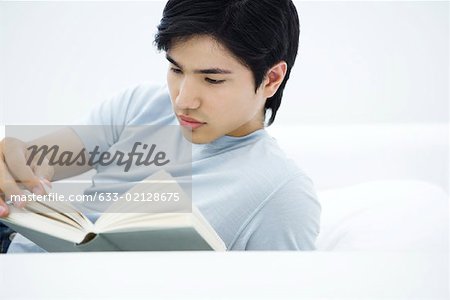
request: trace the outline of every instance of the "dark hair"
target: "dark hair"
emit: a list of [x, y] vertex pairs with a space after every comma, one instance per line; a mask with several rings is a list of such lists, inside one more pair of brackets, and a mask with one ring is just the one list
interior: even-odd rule
[[255, 92], [262, 83], [267, 72], [270, 68], [281, 61], [285, 61], [287, 65], [287, 72], [283, 82], [278, 89], [275, 95], [267, 99], [265, 105], [265, 114], [269, 108], [272, 112], [268, 124], [272, 125], [281, 102], [284, 89], [297, 55], [300, 29], [297, 12], [291, 0], [169, 0], [165, 6], [155, 39], [155, 43], [158, 50], [168, 51], [173, 40], [185, 39], [195, 35], [209, 35], [225, 46], [241, 63], [249, 68], [253, 73], [255, 85]]

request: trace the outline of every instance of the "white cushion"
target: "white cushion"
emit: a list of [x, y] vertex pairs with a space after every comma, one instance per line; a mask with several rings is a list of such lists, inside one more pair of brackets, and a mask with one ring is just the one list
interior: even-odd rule
[[434, 251], [448, 251], [449, 229], [449, 197], [440, 187], [429, 183], [418, 181], [409, 181], [393, 180], [391, 181], [373, 181], [347, 187], [322, 191], [317, 192], [322, 206], [321, 231], [316, 243], [318, 250], [333, 250], [337, 251], [358, 250], [386, 250], [390, 251], [403, 250]]

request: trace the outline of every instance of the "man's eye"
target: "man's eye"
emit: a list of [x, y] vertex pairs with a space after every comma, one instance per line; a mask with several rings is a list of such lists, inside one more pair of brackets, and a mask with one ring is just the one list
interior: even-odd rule
[[172, 72], [177, 74], [181, 74], [183, 72], [179, 69], [175, 68], [171, 68], [171, 70]]
[[206, 81], [211, 84], [219, 84], [225, 82], [225, 80], [216, 80], [209, 78], [205, 78], [205, 82]]

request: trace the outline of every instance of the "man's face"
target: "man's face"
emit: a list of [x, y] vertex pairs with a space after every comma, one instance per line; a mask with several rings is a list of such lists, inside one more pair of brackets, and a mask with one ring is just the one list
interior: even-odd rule
[[265, 98], [260, 87], [255, 94], [254, 80], [252, 72], [238, 61], [229, 51], [211, 37], [207, 36], [195, 36], [187, 40], [174, 42], [167, 53], [167, 57], [170, 62], [167, 78], [173, 108], [179, 122], [183, 127], [186, 136], [190, 136], [190, 130], [192, 135], [191, 142], [198, 144], [209, 143], [224, 135], [235, 136], [244, 136], [263, 127], [263, 110]]

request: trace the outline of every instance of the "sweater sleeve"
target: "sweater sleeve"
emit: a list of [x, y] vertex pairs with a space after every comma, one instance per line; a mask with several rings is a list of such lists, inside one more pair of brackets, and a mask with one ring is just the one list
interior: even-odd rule
[[126, 126], [141, 112], [145, 102], [149, 98], [142, 95], [144, 90], [145, 95], [151, 95], [155, 93], [159, 87], [156, 85], [138, 85], [126, 89], [118, 93], [114, 96], [107, 100], [97, 104], [84, 116], [76, 122], [76, 124], [70, 126], [81, 139], [87, 151], [93, 150], [97, 145], [100, 152], [106, 151], [121, 138], [120, 136]]

